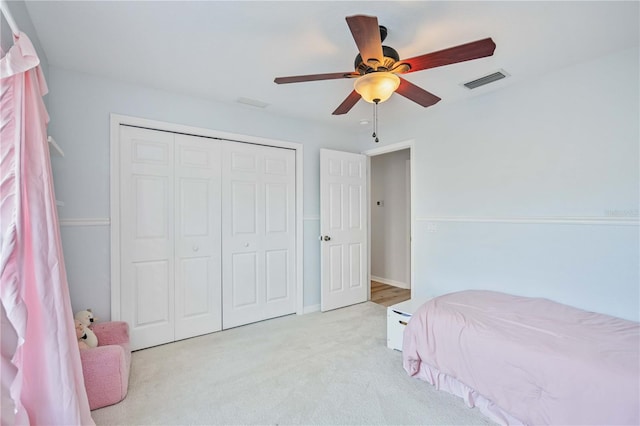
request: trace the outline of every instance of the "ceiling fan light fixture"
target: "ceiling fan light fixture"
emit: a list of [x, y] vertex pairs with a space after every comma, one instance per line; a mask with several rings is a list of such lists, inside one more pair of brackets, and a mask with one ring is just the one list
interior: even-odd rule
[[400, 78], [392, 72], [371, 72], [356, 79], [354, 83], [354, 90], [366, 101], [370, 103], [379, 103], [387, 100], [399, 86], [400, 82]]

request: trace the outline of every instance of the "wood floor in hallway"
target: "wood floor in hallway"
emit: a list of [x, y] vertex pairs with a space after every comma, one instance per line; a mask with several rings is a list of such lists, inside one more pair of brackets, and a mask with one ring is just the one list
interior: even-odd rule
[[411, 293], [410, 289], [404, 289], [380, 283], [375, 281], [371, 281], [371, 301], [373, 302], [387, 307], [402, 302], [411, 298]]

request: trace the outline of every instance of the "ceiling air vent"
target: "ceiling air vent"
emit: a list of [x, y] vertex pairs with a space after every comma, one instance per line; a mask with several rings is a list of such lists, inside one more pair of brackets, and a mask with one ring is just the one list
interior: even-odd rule
[[509, 76], [504, 70], [501, 70], [482, 77], [472, 81], [462, 84], [469, 89], [474, 89], [481, 86], [497, 81]]
[[243, 97], [237, 98], [237, 102], [243, 104], [259, 108], [266, 108], [269, 104], [259, 100]]

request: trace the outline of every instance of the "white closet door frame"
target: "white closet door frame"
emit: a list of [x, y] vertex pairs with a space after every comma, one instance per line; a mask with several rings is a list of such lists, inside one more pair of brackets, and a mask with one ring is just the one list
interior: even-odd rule
[[110, 114], [110, 215], [111, 225], [110, 229], [111, 239], [111, 320], [121, 320], [120, 248], [121, 244], [120, 239], [120, 170], [119, 166], [120, 150], [119, 129], [121, 125], [126, 125], [197, 136], [214, 138], [245, 143], [291, 149], [295, 151], [296, 173], [296, 264], [296, 312], [299, 316], [304, 313], [303, 298], [303, 204], [303, 144], [231, 133], [165, 122], [117, 114]]

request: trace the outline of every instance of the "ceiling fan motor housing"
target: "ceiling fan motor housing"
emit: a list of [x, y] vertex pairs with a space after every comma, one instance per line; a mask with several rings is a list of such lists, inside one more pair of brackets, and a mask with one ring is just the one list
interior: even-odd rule
[[396, 50], [391, 47], [382, 45], [383, 55], [383, 59], [381, 63], [377, 64], [375, 68], [368, 64], [363, 61], [361, 54], [357, 55], [354, 62], [354, 67], [357, 72], [362, 75], [372, 72], [379, 71], [387, 71], [391, 69], [396, 62], [400, 59], [399, 55]]

